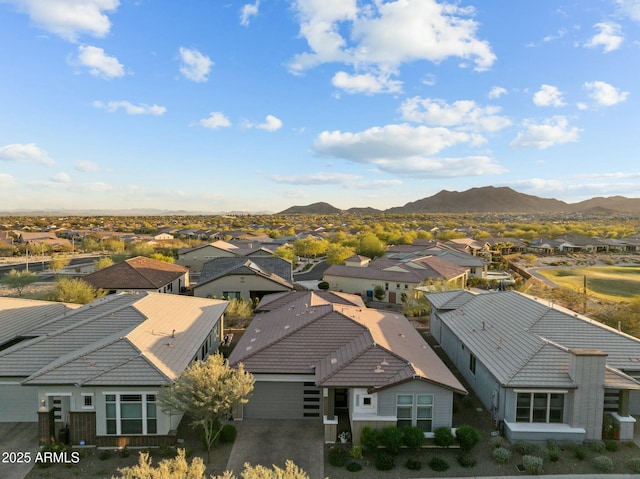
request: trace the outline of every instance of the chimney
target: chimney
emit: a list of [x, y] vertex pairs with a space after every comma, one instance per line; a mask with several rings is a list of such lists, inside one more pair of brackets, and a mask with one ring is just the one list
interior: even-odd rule
[[565, 409], [568, 413], [564, 420], [572, 426], [586, 429], [585, 440], [601, 440], [604, 399], [604, 390], [605, 370], [607, 354], [599, 349], [569, 349], [570, 356], [569, 373], [571, 378], [577, 385], [577, 389], [566, 395]]

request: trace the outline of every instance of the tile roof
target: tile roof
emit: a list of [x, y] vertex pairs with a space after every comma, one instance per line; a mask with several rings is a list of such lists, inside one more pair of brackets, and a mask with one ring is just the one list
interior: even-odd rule
[[291, 262], [281, 258], [273, 256], [256, 256], [251, 258], [239, 257], [225, 257], [215, 258], [205, 263], [202, 270], [199, 281], [195, 288], [203, 285], [207, 283], [229, 275], [257, 275], [292, 288], [293, 278], [292, 267]]
[[210, 331], [226, 309], [229, 302], [149, 292], [111, 295], [58, 319], [60, 329], [53, 329], [54, 320], [47, 324], [50, 332], [43, 336], [22, 342], [0, 353], [0, 376], [29, 376], [23, 384], [58, 384], [113, 385], [168, 384], [185, 369]]
[[113, 265], [85, 276], [82, 278], [94, 287], [109, 290], [147, 290], [158, 289], [185, 275], [189, 270], [185, 267], [141, 256], [138, 256]]
[[549, 302], [540, 300], [513, 291], [476, 294], [450, 291], [443, 293], [434, 293], [426, 295], [441, 319], [462, 342], [492, 373], [504, 386], [557, 386], [570, 387], [573, 383], [568, 374], [570, 356], [569, 349], [583, 348], [603, 350], [607, 355], [607, 366], [623, 372], [640, 371], [640, 340]]
[[41, 301], [18, 298], [0, 297], [0, 346], [5, 343], [17, 337], [26, 336], [34, 336], [38, 334], [28, 333], [54, 318], [64, 314], [69, 311], [79, 308], [81, 305], [77, 304]]
[[289, 293], [291, 300], [288, 304], [282, 296], [278, 298], [281, 307], [257, 315], [247, 329], [229, 358], [231, 364], [243, 363], [246, 369], [254, 373], [315, 374], [317, 385], [363, 386], [374, 388], [387, 387], [406, 380], [419, 378], [465, 394], [464, 388], [404, 316], [396, 313], [345, 304], [327, 303], [307, 294]]
[[356, 306], [364, 308], [365, 306], [364, 302], [360, 296], [331, 291], [301, 291], [293, 293], [289, 292], [275, 293], [264, 296], [256, 308], [256, 312], [260, 312], [269, 311], [280, 308], [285, 305], [289, 305], [295, 301], [302, 301], [302, 304], [307, 304], [314, 306], [332, 303]]

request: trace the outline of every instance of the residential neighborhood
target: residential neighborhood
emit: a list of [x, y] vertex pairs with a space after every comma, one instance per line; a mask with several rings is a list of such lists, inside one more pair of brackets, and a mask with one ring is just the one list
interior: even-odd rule
[[[407, 243], [385, 245], [383, 250], [365, 249], [330, 264], [330, 255], [313, 249], [335, 233], [328, 227], [270, 240], [257, 234], [203, 235], [171, 229], [136, 239], [105, 233], [103, 241], [73, 235], [74, 252], [55, 251], [55, 234], [5, 234], [17, 252], [27, 239], [30, 251], [49, 248], [38, 260], [44, 265], [59, 255], [79, 255], [82, 246], [94, 242], [113, 249], [57, 271], [48, 281], [70, 278], [89, 284], [100, 295], [86, 304], [17, 297], [0, 297], [0, 424], [30, 424], [37, 429], [38, 446], [61, 442], [69, 447], [105, 450], [180, 447], [187, 424], [183, 412], [166, 410], [158, 398], [161, 390], [171, 387], [190, 366], [223, 352], [229, 368], [243, 368], [255, 381], [249, 397], [230, 406], [227, 420], [242, 434], [261, 424], [307, 424], [314, 432], [313, 446], [320, 452], [339, 446], [364, 447], [373, 431], [414, 427], [428, 444], [435, 444], [442, 428], [454, 434], [469, 421], [460, 409], [472, 401], [484, 422], [484, 438], [515, 449], [526, 443], [540, 448], [553, 442], [583, 445], [605, 440], [633, 444], [640, 436], [640, 339], [618, 327], [608, 326], [581, 311], [513, 288], [520, 284], [538, 281], [530, 256], [538, 258], [536, 265], [573, 260], [587, 262], [606, 257], [630, 262], [636, 253], [634, 237], [615, 241], [569, 235], [553, 240], [518, 240], [514, 238], [417, 238]], [[240, 304], [250, 305], [251, 316], [236, 316]], [[13, 257], [16, 267], [29, 260], [27, 255]], [[191, 241], [192, 246], [167, 248], [177, 242]]]

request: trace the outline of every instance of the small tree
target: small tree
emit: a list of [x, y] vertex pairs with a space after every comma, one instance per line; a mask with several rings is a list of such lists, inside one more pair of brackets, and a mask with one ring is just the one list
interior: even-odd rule
[[94, 266], [97, 272], [98, 271], [104, 269], [113, 265], [114, 263], [113, 259], [109, 257], [103, 257], [94, 261]]
[[56, 274], [70, 264], [70, 258], [66, 256], [56, 255], [51, 258], [50, 263], [50, 269]]
[[386, 294], [384, 289], [381, 285], [376, 285], [373, 290], [373, 294], [376, 299], [380, 301], [384, 300]]
[[5, 285], [16, 290], [19, 296], [22, 296], [23, 289], [27, 286], [38, 281], [38, 277], [35, 273], [27, 271], [19, 271], [15, 269], [11, 269], [9, 272], [4, 275], [0, 281]]
[[76, 278], [59, 277], [56, 281], [54, 289], [49, 295], [49, 299], [53, 301], [65, 302], [81, 304], [88, 304], [96, 299], [105, 295], [105, 291], [94, 287], [82, 279]]
[[190, 416], [194, 427], [202, 426], [204, 430], [204, 435], [203, 439], [207, 449], [207, 462], [209, 462], [211, 449], [218, 437], [223, 426], [221, 421], [229, 418], [234, 404], [239, 402], [243, 404], [247, 402], [248, 398], [254, 387], [254, 379], [252, 375], [244, 370], [243, 364], [239, 364], [236, 368], [232, 368], [221, 354], [210, 355], [205, 361], [197, 361], [184, 371], [172, 386], [161, 389], [158, 395], [158, 401], [165, 412], [180, 411]]

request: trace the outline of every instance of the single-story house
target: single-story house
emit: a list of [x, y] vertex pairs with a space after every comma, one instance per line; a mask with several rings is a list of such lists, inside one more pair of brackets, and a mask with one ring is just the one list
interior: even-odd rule
[[453, 394], [466, 395], [467, 391], [403, 315], [397, 313], [365, 308], [357, 297], [350, 300], [345, 294], [306, 292], [294, 292], [262, 298], [268, 311], [257, 314], [230, 355], [231, 366], [241, 363], [255, 378], [254, 390], [247, 404], [238, 406], [234, 412], [234, 420], [246, 418], [304, 419], [323, 422], [326, 442], [336, 442], [338, 432], [350, 431], [355, 444], [359, 443], [362, 429], [366, 426], [374, 428], [408, 425], [419, 426], [427, 435], [440, 426], [451, 427], [453, 419]]
[[633, 440], [634, 414], [640, 414], [640, 340], [547, 301], [512, 291], [476, 294], [459, 290], [425, 295], [431, 305], [430, 329], [435, 338], [510, 440], [544, 441], [548, 439], [573, 441], [598, 440], [603, 437], [603, 418], [607, 413], [619, 426], [619, 439]]
[[220, 240], [211, 243], [198, 245], [194, 247], [179, 249], [176, 263], [189, 268], [193, 272], [201, 272], [205, 263], [213, 259], [223, 257], [240, 257], [271, 256], [274, 254], [272, 250], [262, 246], [251, 244], [235, 244]]
[[114, 293], [126, 291], [154, 291], [162, 293], [168, 293], [179, 294], [189, 287], [189, 268], [142, 256], [138, 256], [113, 265], [84, 276], [82, 279], [96, 288], [103, 289], [110, 293]]
[[468, 269], [454, 264], [435, 256], [427, 256], [401, 261], [397, 260], [379, 259], [372, 260], [358, 256], [346, 259], [345, 265], [331, 265], [323, 274], [324, 281], [328, 282], [332, 290], [354, 294], [358, 294], [373, 301], [376, 287], [382, 288], [385, 292], [382, 301], [400, 305], [405, 297], [413, 297], [416, 287], [426, 285], [443, 283], [462, 288], [466, 286], [468, 275]]
[[480, 278], [487, 279], [489, 262], [486, 258], [472, 255], [463, 251], [449, 243], [444, 243], [439, 241], [427, 242], [423, 240], [417, 240], [411, 245], [402, 245], [390, 246], [384, 258], [391, 260], [408, 261], [427, 256], [435, 256], [448, 262], [467, 269], [470, 278]]
[[215, 258], [207, 262], [203, 267], [198, 284], [193, 287], [194, 295], [201, 297], [210, 297], [232, 299], [238, 299], [243, 298], [247, 300], [256, 298], [260, 299], [267, 294], [294, 290], [293, 281], [292, 265], [290, 261], [276, 256], [256, 256], [251, 258], [243, 257], [233, 257]]
[[172, 445], [176, 443], [176, 430], [181, 418], [181, 413], [168, 414], [162, 411], [156, 401], [156, 395], [162, 387], [170, 385], [193, 361], [203, 359], [219, 347], [223, 324], [222, 316], [229, 302], [147, 292], [134, 292], [107, 296], [74, 310], [67, 309], [46, 321], [27, 327], [18, 334], [19, 339], [0, 351], [0, 422], [38, 422], [41, 444], [47, 443], [63, 431], [71, 444], [95, 445], [101, 447]]

